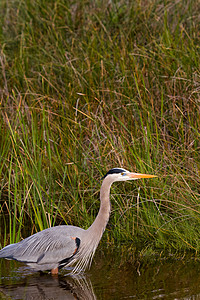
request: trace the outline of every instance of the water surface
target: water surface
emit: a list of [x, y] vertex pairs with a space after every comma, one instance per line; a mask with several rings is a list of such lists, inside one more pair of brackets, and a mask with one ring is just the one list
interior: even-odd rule
[[112, 248], [114, 249], [104, 250], [99, 249], [95, 256], [91, 269], [86, 272], [85, 276], [72, 277], [67, 275], [67, 270], [62, 270], [58, 277], [53, 277], [47, 273], [42, 275], [19, 263], [12, 261], [0, 260], [1, 273], [0, 280], [0, 299], [16, 299], [49, 300], [57, 299], [61, 300], [82, 299], [90, 300], [97, 299], [191, 299], [200, 299], [200, 262], [192, 258], [174, 259], [176, 258], [161, 259], [148, 257], [147, 259], [135, 257], [136, 256], [126, 255], [125, 250]]

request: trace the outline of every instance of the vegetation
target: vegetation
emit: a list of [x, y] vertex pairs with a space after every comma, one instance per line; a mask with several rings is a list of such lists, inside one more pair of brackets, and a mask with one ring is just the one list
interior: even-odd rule
[[50, 226], [67, 223], [87, 228], [95, 218], [99, 207], [99, 191], [102, 175], [112, 167], [120, 166], [132, 171], [148, 173], [157, 175], [158, 179], [116, 184], [112, 186], [112, 215], [103, 239], [104, 243], [116, 243], [129, 242], [143, 251], [189, 251], [200, 252], [200, 198], [199, 179], [200, 161], [199, 157], [200, 143], [200, 70], [200, 27], [198, 22], [200, 11], [198, 1], [174, 1], [170, 0], [134, 1], [48, 0], [15, 0], [11, 1], [1, 0], [0, 5], [0, 123], [0, 189], [1, 241], [2, 245], [15, 242], [35, 232]]

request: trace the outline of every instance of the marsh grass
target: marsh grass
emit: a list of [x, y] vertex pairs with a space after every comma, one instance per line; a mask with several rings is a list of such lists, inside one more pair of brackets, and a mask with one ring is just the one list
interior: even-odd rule
[[109, 243], [129, 242], [143, 249], [159, 249], [171, 251], [188, 250], [199, 251], [200, 247], [198, 234], [200, 229], [199, 188], [200, 109], [199, 96], [200, 79], [199, 66], [199, 4], [194, 1], [93, 1], [33, 1], [1, 1], [0, 8], [0, 57], [1, 115], [0, 138], [1, 222], [1, 245], [18, 241], [28, 235], [48, 227], [60, 224], [72, 224], [86, 228], [90, 225], [98, 212], [100, 179], [109, 168], [121, 166], [133, 171], [144, 172], [158, 175], [158, 179], [112, 185], [112, 215], [102, 241]]

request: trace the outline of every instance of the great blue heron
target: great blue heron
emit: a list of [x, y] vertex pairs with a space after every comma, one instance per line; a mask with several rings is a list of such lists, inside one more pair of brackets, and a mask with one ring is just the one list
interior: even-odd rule
[[17, 243], [9, 245], [0, 250], [0, 258], [13, 259], [25, 263], [29, 266], [38, 271], [51, 270], [51, 274], [57, 274], [59, 269], [65, 266], [75, 265], [72, 271], [71, 274], [79, 273], [85, 270], [87, 266], [90, 266], [96, 249], [108, 222], [111, 209], [110, 200], [110, 189], [113, 182], [131, 180], [135, 180], [141, 178], [152, 178], [157, 176], [152, 175], [133, 173], [121, 168], [113, 168], [104, 176], [100, 191], [100, 208], [97, 216], [92, 225], [87, 230], [74, 226], [68, 225], [64, 225], [52, 227], [32, 235]]

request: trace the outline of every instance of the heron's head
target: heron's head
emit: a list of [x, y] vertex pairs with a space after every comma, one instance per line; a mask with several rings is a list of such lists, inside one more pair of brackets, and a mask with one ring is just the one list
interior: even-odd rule
[[117, 181], [121, 181], [134, 180], [142, 178], [151, 178], [158, 177], [154, 175], [144, 174], [130, 172], [122, 168], [114, 168], [110, 170], [109, 170], [103, 178], [104, 179], [109, 176], [110, 180], [111, 178], [113, 182]]

